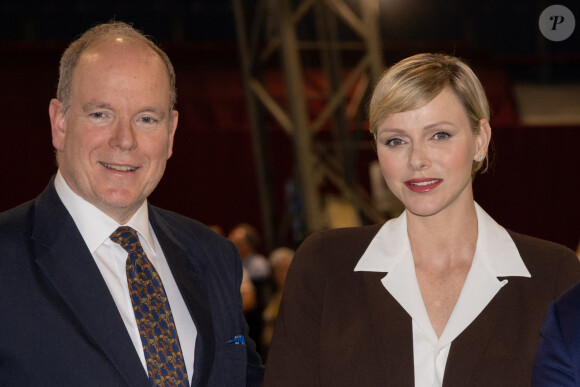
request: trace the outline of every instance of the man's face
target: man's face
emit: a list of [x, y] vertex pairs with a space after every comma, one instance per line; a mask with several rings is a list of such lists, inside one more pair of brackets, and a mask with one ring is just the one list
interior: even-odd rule
[[171, 156], [174, 135], [178, 118], [177, 112], [169, 109], [169, 82], [166, 67], [160, 58], [148, 47], [127, 39], [118, 38], [97, 43], [87, 49], [81, 56], [73, 74], [69, 111], [64, 113], [62, 102], [52, 99], [49, 110], [51, 119], [53, 144], [57, 152], [57, 158], [61, 173], [73, 191], [122, 224], [130, 218], [154, 189], [163, 175], [167, 160]]

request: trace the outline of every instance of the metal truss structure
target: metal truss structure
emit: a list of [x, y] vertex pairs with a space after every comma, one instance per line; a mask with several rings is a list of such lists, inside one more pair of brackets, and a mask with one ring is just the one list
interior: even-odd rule
[[[277, 243], [273, 234], [276, 225], [270, 181], [272, 174], [267, 138], [268, 122], [274, 120], [294, 141], [296, 169], [301, 202], [301, 217], [306, 234], [328, 227], [324, 210], [324, 195], [321, 188], [330, 184], [362, 215], [372, 222], [383, 222], [385, 217], [373, 207], [369, 194], [355, 181], [353, 172], [356, 160], [351, 141], [352, 123], [357, 115], [364, 114], [364, 103], [374, 82], [383, 70], [383, 66], [378, 26], [379, 0], [256, 0], [233, 0], [237, 27], [243, 75], [252, 130], [252, 139], [260, 195], [265, 242], [271, 246]], [[313, 113], [306, 92], [306, 74], [310, 70], [304, 63], [315, 55], [317, 59], [315, 67], [325, 80], [321, 82], [319, 95], [323, 96], [323, 107]], [[268, 67], [274, 60], [277, 69], [282, 70], [285, 85], [283, 98], [273, 95], [264, 77]], [[331, 142], [321, 142], [315, 135], [324, 129], [330, 133]], [[343, 55], [346, 51], [352, 63], [343, 67]]]

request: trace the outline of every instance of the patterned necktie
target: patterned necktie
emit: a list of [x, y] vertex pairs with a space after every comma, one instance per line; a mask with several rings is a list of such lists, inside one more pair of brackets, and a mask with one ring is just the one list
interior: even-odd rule
[[121, 245], [128, 253], [126, 267], [129, 291], [144, 351], [150, 381], [153, 386], [189, 386], [184, 360], [170, 306], [161, 279], [153, 266], [148, 259], [141, 245], [135, 230], [126, 226], [121, 226], [109, 237], [112, 241]]

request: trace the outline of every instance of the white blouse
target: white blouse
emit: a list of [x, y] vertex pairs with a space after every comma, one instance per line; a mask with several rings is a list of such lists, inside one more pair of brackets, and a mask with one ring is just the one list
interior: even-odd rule
[[452, 342], [476, 318], [508, 280], [499, 281], [497, 277], [507, 277], [512, 276], [531, 277], [513, 241], [506, 230], [494, 221], [479, 205], [475, 203], [478, 225], [478, 237], [473, 262], [453, 311], [440, 337], [437, 336], [431, 324], [422, 298], [415, 271], [413, 258], [407, 231], [406, 211], [400, 216], [385, 223], [371, 242], [355, 268], [354, 271], [383, 272], [388, 273], [381, 281], [386, 290], [390, 293], [412, 318], [415, 387], [442, 386], [445, 367]]

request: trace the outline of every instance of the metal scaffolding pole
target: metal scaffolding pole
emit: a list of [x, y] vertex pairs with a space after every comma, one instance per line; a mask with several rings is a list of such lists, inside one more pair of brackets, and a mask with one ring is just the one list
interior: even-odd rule
[[245, 93], [250, 121], [252, 134], [252, 143], [255, 167], [256, 168], [258, 188], [260, 199], [261, 215], [263, 226], [263, 237], [265, 246], [269, 251], [278, 245], [273, 232], [274, 231], [276, 222], [272, 196], [271, 179], [272, 173], [267, 141], [268, 137], [267, 131], [263, 123], [263, 109], [260, 103], [257, 94], [252, 92], [251, 84], [257, 81], [253, 79], [258, 74], [256, 70], [256, 65], [250, 44], [246, 34], [247, 29], [246, 24], [246, 18], [243, 7], [240, 0], [234, 0], [234, 8], [238, 33], [238, 43], [242, 68]]
[[370, 76], [373, 81], [377, 80], [384, 70], [384, 65], [382, 57], [380, 39], [380, 34], [377, 15], [379, 14], [379, 5], [377, 0], [361, 0], [362, 22], [366, 27], [366, 32], [364, 40], [367, 51], [369, 55], [369, 62]]
[[304, 92], [304, 84], [294, 23], [292, 19], [291, 6], [291, 0], [280, 0], [280, 22], [281, 52], [292, 122], [293, 122], [295, 151], [300, 187], [305, 210], [303, 216], [306, 226], [306, 232], [310, 233], [321, 229], [320, 195], [315, 175], [315, 164], [312, 155], [312, 143], [306, 98]]
[[[354, 174], [356, 158], [353, 151], [349, 121], [355, 116], [352, 112], [361, 110], [364, 96], [383, 70], [383, 65], [378, 28], [378, 0], [359, 0], [356, 11], [343, 0], [257, 0], [253, 3], [242, 0], [233, 0], [237, 23], [246, 93], [252, 124], [254, 149], [256, 163], [267, 163], [266, 134], [264, 122], [260, 118], [259, 110], [265, 110], [292, 138], [295, 146], [296, 168], [303, 207], [302, 216], [306, 235], [325, 227], [324, 199], [321, 190], [322, 184], [331, 184], [359, 211], [370, 221], [380, 222], [385, 219], [371, 204], [368, 193], [355, 181]], [[309, 110], [309, 102], [306, 96], [304, 74], [301, 53], [306, 49], [319, 48], [322, 69], [326, 80], [325, 90], [319, 92], [327, 98], [324, 107], [316, 114]], [[285, 81], [287, 108], [274, 98], [260, 76], [260, 66], [273, 57], [274, 52], [279, 52]], [[270, 191], [269, 171], [263, 166], [257, 166], [265, 229], [275, 225]], [[361, 53], [359, 62], [344, 72], [340, 53], [346, 50]], [[317, 142], [315, 134], [324, 127], [331, 127], [333, 147]], [[314, 41], [305, 41], [299, 33], [299, 25], [309, 24], [307, 30], [316, 31]], [[340, 27], [351, 30], [359, 41], [344, 41], [339, 35]], [[252, 8], [253, 16], [248, 23], [245, 14], [248, 7]]]
[[[322, 66], [328, 83], [330, 95], [335, 95], [340, 88], [342, 81], [342, 59], [340, 55], [340, 51], [338, 31], [336, 17], [333, 12], [329, 12], [323, 4], [319, 2], [314, 9], [316, 18], [317, 36], [320, 43], [320, 54]], [[345, 182], [350, 186], [354, 181], [354, 161], [349, 140], [348, 125], [344, 98], [340, 98], [336, 108], [331, 117], [331, 127], [333, 131], [333, 139], [337, 146], [335, 156], [341, 168], [341, 174], [344, 178]]]

